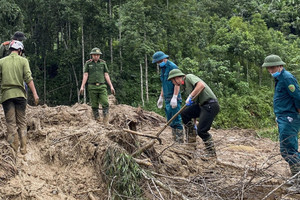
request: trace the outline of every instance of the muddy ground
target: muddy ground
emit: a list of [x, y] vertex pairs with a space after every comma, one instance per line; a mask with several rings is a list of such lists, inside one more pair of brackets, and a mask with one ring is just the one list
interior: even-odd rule
[[[39, 199], [43, 200], [78, 199], [130, 199], [129, 197], [113, 195], [118, 191], [112, 189], [113, 181], [104, 178], [103, 159], [109, 149], [119, 149], [127, 154], [131, 154], [144, 145], [156, 139], [132, 135], [123, 130], [124, 128], [138, 131], [139, 133], [155, 135], [166, 123], [166, 119], [155, 113], [124, 105], [117, 105], [111, 96], [110, 125], [104, 126], [102, 122], [93, 120], [90, 106], [83, 104], [76, 104], [72, 106], [59, 106], [55, 107], [39, 106], [27, 108], [28, 130], [28, 153], [23, 156], [19, 151], [16, 156], [5, 140], [6, 130], [5, 121], [2, 107], [0, 105], [0, 195], [1, 199]], [[289, 178], [290, 174], [287, 163], [280, 156], [278, 143], [264, 138], [259, 138], [254, 130], [246, 130], [235, 128], [227, 130], [211, 130], [215, 143], [218, 158], [206, 160], [202, 139], [197, 138], [197, 149], [195, 150], [188, 145], [173, 143], [170, 128], [166, 128], [160, 136], [162, 144], [157, 143], [142, 154], [134, 156], [138, 162], [141, 169], [151, 175], [143, 177], [140, 183], [142, 190], [142, 199], [263, 199], [270, 192]], [[282, 186], [265, 199], [300, 199], [300, 195], [287, 193], [286, 186]]]

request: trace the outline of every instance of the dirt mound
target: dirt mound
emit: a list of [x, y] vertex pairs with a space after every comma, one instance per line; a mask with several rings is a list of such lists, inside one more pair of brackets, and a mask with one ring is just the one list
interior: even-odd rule
[[[141, 133], [155, 135], [163, 126], [166, 122], [163, 117], [155, 113], [146, 111], [126, 105], [114, 105], [115, 100], [110, 96], [110, 125], [105, 127], [102, 123], [92, 119], [92, 111], [89, 105], [81, 104], [76, 104], [72, 106], [60, 106], [54, 107], [40, 106], [34, 107], [28, 106], [27, 112], [28, 126], [28, 153], [24, 156], [19, 154], [15, 155], [5, 140], [6, 129], [2, 106], [0, 106], [0, 123], [1, 128], [0, 135], [1, 139], [0, 144], [1, 157], [0, 164], [0, 198], [5, 199], [129, 199], [131, 197], [149, 199], [262, 199], [274, 188], [282, 183], [290, 176], [287, 164], [280, 156], [278, 144], [267, 139], [258, 138], [254, 131], [238, 129], [211, 131], [216, 144], [218, 159], [209, 160], [205, 157], [204, 147], [201, 139], [197, 138], [197, 151], [187, 145], [172, 143], [171, 129], [167, 128], [161, 135], [162, 145], [157, 144], [133, 158], [131, 154], [153, 140], [150, 138], [133, 135], [124, 131], [123, 128], [135, 130]], [[287, 194], [285, 187], [281, 187], [267, 199], [299, 199], [295, 194]]]

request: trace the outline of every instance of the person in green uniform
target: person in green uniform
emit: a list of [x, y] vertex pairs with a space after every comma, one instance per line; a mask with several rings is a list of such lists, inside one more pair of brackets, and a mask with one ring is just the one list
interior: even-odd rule
[[80, 90], [80, 93], [83, 94], [85, 84], [88, 82], [88, 90], [92, 109], [95, 120], [100, 120], [99, 113], [99, 104], [101, 104], [103, 109], [103, 122], [105, 125], [108, 123], [109, 111], [109, 105], [107, 91], [107, 87], [105, 83], [105, 79], [110, 88], [111, 92], [115, 96], [115, 91], [110, 79], [109, 72], [105, 61], [100, 58], [101, 52], [99, 48], [93, 48], [90, 53], [92, 58], [85, 63], [84, 68], [84, 73], [82, 83]]
[[[3, 42], [0, 46], [0, 59], [6, 56], [10, 55], [11, 51], [9, 49], [9, 45], [11, 41], [7, 41]], [[24, 41], [26, 38], [24, 33], [19, 31], [15, 32], [11, 39], [13, 40]], [[23, 48], [23, 54], [22, 54], [24, 57], [24, 50]]]
[[19, 146], [20, 140], [21, 142], [20, 150], [21, 154], [26, 154], [27, 136], [26, 111], [26, 93], [24, 85], [24, 81], [32, 91], [36, 106], [38, 104], [39, 98], [35, 88], [28, 60], [21, 56], [24, 47], [21, 41], [14, 40], [9, 44], [10, 55], [0, 59], [0, 74], [1, 96], [1, 101], [3, 108], [5, 116], [7, 127], [7, 140], [17, 154]]
[[[213, 92], [207, 84], [202, 80], [198, 77], [192, 74], [188, 74], [186, 75], [178, 69], [174, 69], [169, 72], [168, 80], [171, 80], [174, 85], [179, 85], [182, 92], [184, 92], [187, 97], [186, 102], [187, 107], [183, 111], [181, 114], [185, 129], [187, 138], [187, 142], [195, 146], [196, 140], [196, 131], [194, 127], [194, 123], [192, 121], [193, 118], [199, 118], [198, 123], [196, 127], [198, 136], [203, 140], [208, 157], [216, 157], [216, 153], [212, 136], [208, 131], [210, 130], [213, 121], [216, 116], [219, 112], [220, 108], [218, 103], [217, 98]], [[199, 94], [194, 101], [192, 99], [198, 94]]]

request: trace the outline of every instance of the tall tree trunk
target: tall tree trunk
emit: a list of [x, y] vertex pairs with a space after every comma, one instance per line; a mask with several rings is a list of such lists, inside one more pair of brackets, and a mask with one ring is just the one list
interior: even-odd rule
[[47, 51], [45, 51], [44, 60], [43, 64], [44, 76], [44, 104], [47, 104], [47, 98], [46, 100], [47, 97], [46, 92], [47, 94], [46, 83], [46, 77], [47, 73], [46, 68], [46, 63]]
[[[110, 31], [110, 53], [111, 61], [111, 65], [112, 71], [111, 69], [112, 73], [114, 71], [113, 68], [113, 44], [112, 31]], [[108, 1], [109, 5], [109, 11], [110, 21], [112, 21], [112, 5], [111, 0]]]
[[148, 63], [147, 54], [145, 54], [145, 80], [146, 94], [146, 102], [149, 103], [149, 95], [148, 80]]
[[[149, 100], [148, 85], [148, 64], [147, 53], [145, 53], [145, 79], [146, 95], [146, 101], [148, 104]], [[146, 44], [146, 38], [147, 40], [146, 33], [146, 32], [144, 32], [144, 41]]]
[[[120, 18], [121, 20], [121, 12], [119, 12], [119, 21], [118, 25], [119, 33], [119, 45], [122, 39], [122, 31], [121, 33], [122, 24]], [[123, 71], [123, 67], [122, 54], [122, 47], [120, 44], [119, 48], [120, 64], [120, 71]], [[121, 6], [121, 0], [120, 1], [120, 8]]]
[[[82, 39], [81, 37], [82, 43], [82, 68], [84, 68], [84, 61], [85, 61], [84, 57], [85, 59], [84, 50], [85, 52], [84, 47], [84, 32], [83, 21], [82, 19], [81, 29], [82, 33], [81, 31], [82, 35]], [[84, 90], [84, 103], [86, 103], [86, 90]]]
[[73, 86], [72, 77], [71, 73], [69, 74], [70, 78], [70, 89], [69, 102], [70, 104], [72, 102], [73, 90], [72, 91]]
[[140, 76], [141, 82], [140, 86], [141, 84], [141, 94], [142, 106], [144, 106], [144, 102], [143, 91], [143, 72], [142, 65], [140, 62], [140, 70], [141, 78]]
[[[71, 64], [72, 72], [73, 72], [76, 85], [77, 99], [78, 102], [80, 102], [80, 92], [78, 88], [79, 88], [79, 84], [75, 68], [74, 67], [73, 63], [69, 63]], [[68, 46], [66, 40], [65, 41], [64, 37], [62, 37], [63, 42], [65, 46], [65, 49], [68, 50]], [[72, 86], [70, 89], [70, 96], [72, 96], [71, 94], [72, 90]], [[69, 80], [72, 81], [72, 79]]]

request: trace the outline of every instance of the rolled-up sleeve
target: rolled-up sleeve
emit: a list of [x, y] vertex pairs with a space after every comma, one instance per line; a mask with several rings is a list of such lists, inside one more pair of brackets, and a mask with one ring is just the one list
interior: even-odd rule
[[31, 71], [30, 69], [28, 60], [25, 60], [24, 65], [24, 80], [27, 84], [32, 80], [33, 80]]

